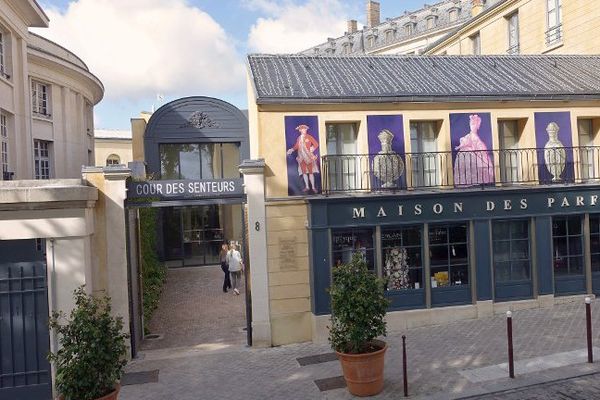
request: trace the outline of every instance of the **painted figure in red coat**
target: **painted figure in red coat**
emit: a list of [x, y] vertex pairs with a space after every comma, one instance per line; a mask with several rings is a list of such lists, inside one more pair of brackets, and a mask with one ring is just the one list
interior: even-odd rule
[[298, 164], [298, 174], [302, 176], [304, 181], [305, 187], [302, 192], [309, 193], [312, 187], [312, 192], [317, 193], [317, 189], [315, 182], [314, 174], [319, 173], [318, 158], [315, 154], [315, 152], [319, 145], [318, 141], [311, 135], [307, 132], [309, 128], [308, 126], [302, 124], [295, 128], [300, 133], [293, 147], [287, 150], [287, 155], [289, 156], [296, 152], [297, 152], [296, 160]]

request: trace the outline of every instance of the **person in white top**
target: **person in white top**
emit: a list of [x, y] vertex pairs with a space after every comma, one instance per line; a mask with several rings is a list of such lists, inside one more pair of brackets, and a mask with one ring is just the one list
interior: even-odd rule
[[241, 279], [243, 264], [242, 258], [240, 252], [236, 249], [236, 245], [231, 242], [229, 251], [227, 253], [226, 259], [229, 266], [229, 270], [231, 278], [231, 284], [233, 288], [233, 292], [237, 295], [241, 294], [240, 293], [238, 287], [240, 283]]

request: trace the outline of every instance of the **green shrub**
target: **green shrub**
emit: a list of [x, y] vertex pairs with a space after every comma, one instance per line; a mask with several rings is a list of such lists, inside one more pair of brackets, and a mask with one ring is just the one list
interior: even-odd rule
[[[123, 322], [121, 317], [112, 317], [110, 299], [105, 295], [101, 297], [92, 296], [85, 293], [83, 286], [74, 291], [75, 306], [67, 319], [64, 313], [54, 312], [50, 320], [50, 328], [57, 332], [59, 343], [59, 350], [55, 353], [50, 353], [48, 359], [56, 365], [56, 389], [67, 400], [92, 400], [104, 396], [112, 391], [121, 378], [123, 369], [126, 364], [126, 339], [130, 336], [122, 332]], [[60, 323], [66, 321], [65, 325]]]
[[386, 335], [386, 323], [384, 319], [389, 302], [384, 296], [384, 280], [376, 277], [373, 273], [368, 270], [367, 265], [361, 254], [356, 253], [349, 264], [345, 264], [333, 267], [332, 282], [329, 292], [331, 299], [331, 323], [329, 335], [329, 341], [333, 349], [339, 352], [355, 354], [369, 352], [371, 348], [371, 343], [377, 336]]
[[142, 208], [139, 210], [140, 224], [140, 239], [142, 282], [143, 304], [143, 311], [145, 334], [149, 333], [147, 329], [147, 325], [158, 305], [166, 277], [166, 269], [164, 265], [159, 262], [156, 250], [157, 244], [156, 232], [157, 226], [157, 210], [152, 208]]

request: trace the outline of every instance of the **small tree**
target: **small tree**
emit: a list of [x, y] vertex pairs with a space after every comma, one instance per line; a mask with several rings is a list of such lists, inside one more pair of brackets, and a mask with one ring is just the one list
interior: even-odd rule
[[[123, 322], [121, 317], [112, 317], [111, 312], [110, 298], [107, 296], [97, 297], [86, 294], [83, 286], [74, 291], [75, 306], [68, 319], [63, 313], [54, 312], [50, 320], [50, 328], [55, 330], [59, 339], [59, 350], [55, 353], [50, 353], [48, 359], [56, 365], [56, 389], [67, 400], [92, 400], [104, 396], [113, 391], [121, 378], [123, 369], [126, 364], [126, 339], [130, 336], [122, 332]], [[66, 320], [66, 324], [61, 324], [62, 320]]]
[[332, 275], [332, 284], [329, 290], [332, 311], [329, 341], [333, 349], [342, 353], [358, 354], [373, 351], [372, 341], [377, 337], [386, 334], [386, 323], [384, 319], [389, 302], [384, 296], [384, 281], [378, 278], [368, 270], [364, 257], [360, 253], [356, 253], [349, 264], [345, 264], [334, 267]]

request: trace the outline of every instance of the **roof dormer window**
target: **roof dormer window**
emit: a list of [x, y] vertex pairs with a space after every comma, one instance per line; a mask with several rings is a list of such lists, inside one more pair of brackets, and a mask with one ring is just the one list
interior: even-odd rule
[[452, 22], [456, 22], [458, 20], [459, 8], [457, 7], [453, 7], [448, 10], [449, 21], [452, 23]]
[[435, 28], [437, 25], [437, 16], [433, 15], [426, 18], [426, 25], [428, 30], [431, 29]]
[[393, 29], [389, 29], [385, 31], [385, 37], [386, 43], [388, 43], [392, 42], [395, 38], [395, 30]]
[[412, 22], [409, 22], [404, 25], [404, 34], [407, 35], [411, 35], [415, 32], [416, 28], [416, 23]]

